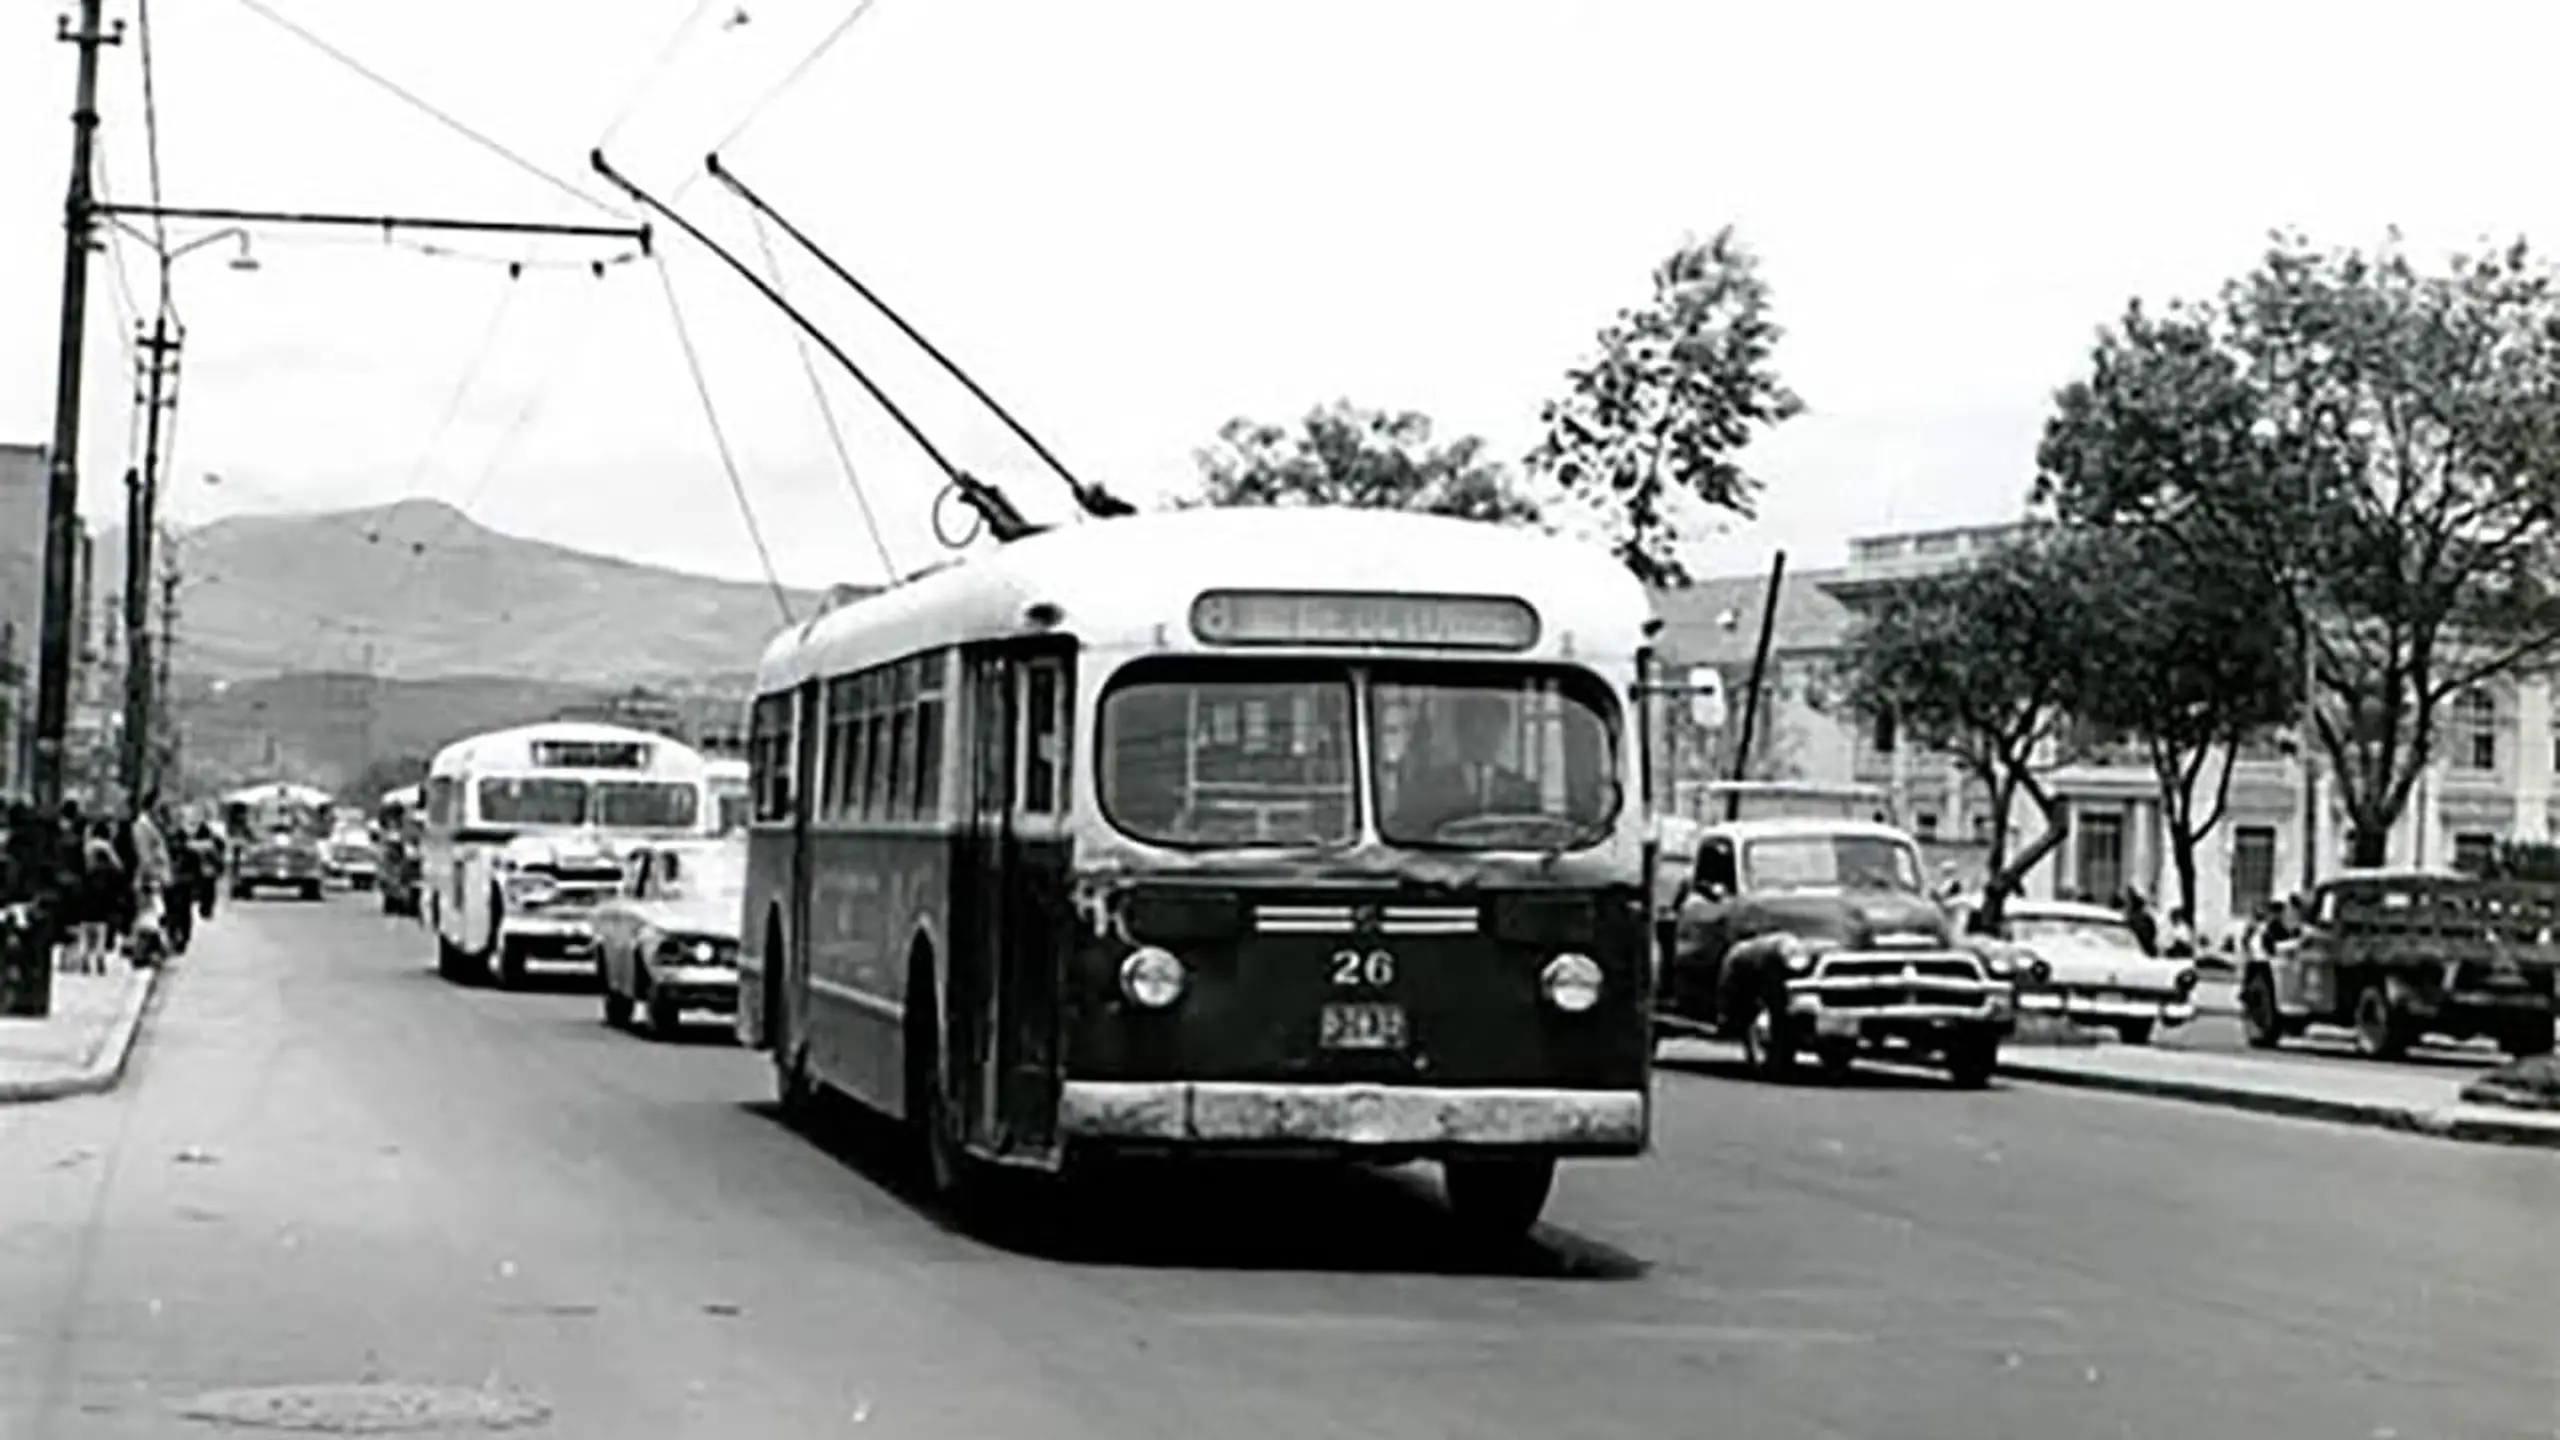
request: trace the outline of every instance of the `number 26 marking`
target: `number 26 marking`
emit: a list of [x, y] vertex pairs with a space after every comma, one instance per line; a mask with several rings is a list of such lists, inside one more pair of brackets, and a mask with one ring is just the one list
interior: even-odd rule
[[1360, 987], [1383, 988], [1393, 984], [1396, 972], [1396, 960], [1392, 953], [1383, 949], [1364, 952], [1351, 949], [1335, 951], [1331, 958], [1332, 984], [1337, 987], [1349, 988]]

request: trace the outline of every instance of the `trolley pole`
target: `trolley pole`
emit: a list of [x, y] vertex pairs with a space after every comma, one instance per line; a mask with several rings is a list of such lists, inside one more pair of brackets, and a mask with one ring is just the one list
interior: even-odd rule
[[90, 241], [94, 213], [93, 174], [100, 48], [121, 43], [123, 25], [105, 26], [102, 0], [79, 0], [77, 20], [58, 19], [57, 41], [78, 46], [71, 160], [64, 214], [65, 242], [53, 433], [49, 456], [32, 795], [39, 806], [50, 811], [63, 799], [74, 655], [77, 553], [79, 546], [79, 448]]

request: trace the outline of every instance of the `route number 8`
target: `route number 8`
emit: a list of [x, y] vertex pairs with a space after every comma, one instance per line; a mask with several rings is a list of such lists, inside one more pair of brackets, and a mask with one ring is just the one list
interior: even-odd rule
[[1337, 987], [1350, 988], [1356, 987], [1385, 988], [1395, 982], [1396, 960], [1392, 953], [1383, 949], [1364, 952], [1352, 949], [1335, 951], [1331, 958], [1332, 984]]

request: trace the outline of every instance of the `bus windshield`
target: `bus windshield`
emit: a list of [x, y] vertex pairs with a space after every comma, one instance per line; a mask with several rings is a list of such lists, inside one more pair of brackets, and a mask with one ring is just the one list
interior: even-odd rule
[[476, 794], [481, 821], [493, 825], [571, 827], [590, 824], [609, 829], [691, 829], [699, 815], [699, 789], [685, 782], [608, 781], [595, 783], [557, 776], [488, 777], [477, 782]]
[[[1365, 716], [1355, 707], [1353, 671], [1346, 665], [1185, 661], [1137, 668], [1104, 699], [1100, 730], [1103, 808], [1115, 825], [1142, 840], [1189, 847], [1302, 846], [1347, 843], [1358, 836], [1363, 788], [1383, 839], [1399, 846], [1448, 849], [1577, 848], [1605, 839], [1621, 807], [1612, 705], [1600, 682], [1567, 671], [1403, 666], [1371, 670]], [[1364, 785], [1355, 765], [1355, 726], [1365, 731], [1369, 773]]]

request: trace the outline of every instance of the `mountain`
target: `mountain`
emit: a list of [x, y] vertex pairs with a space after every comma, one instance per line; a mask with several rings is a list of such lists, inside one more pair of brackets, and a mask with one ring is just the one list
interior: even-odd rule
[[[181, 578], [174, 664], [189, 675], [234, 680], [314, 670], [367, 670], [381, 678], [499, 677], [572, 685], [690, 684], [748, 673], [781, 623], [769, 587], [671, 570], [493, 531], [441, 501], [414, 500], [354, 511], [230, 517], [178, 536], [176, 562]], [[93, 591], [104, 602], [121, 595], [125, 540], [118, 528], [99, 537]], [[794, 591], [793, 611], [808, 615], [820, 597]]]

